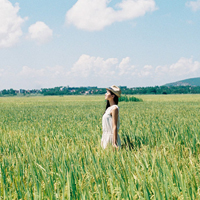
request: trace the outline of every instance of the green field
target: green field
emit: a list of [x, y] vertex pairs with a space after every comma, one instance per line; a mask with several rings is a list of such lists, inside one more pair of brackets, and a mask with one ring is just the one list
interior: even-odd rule
[[120, 151], [115, 151], [111, 148], [103, 150], [100, 145], [102, 130], [101, 120], [105, 105], [104, 96], [74, 96], [52, 97], [20, 97], [0, 98], [0, 199], [129, 199], [200, 199], [200, 99], [200, 95], [153, 95], [149, 96], [139, 96], [144, 102], [119, 102], [121, 126], [119, 134], [122, 142], [122, 147]]

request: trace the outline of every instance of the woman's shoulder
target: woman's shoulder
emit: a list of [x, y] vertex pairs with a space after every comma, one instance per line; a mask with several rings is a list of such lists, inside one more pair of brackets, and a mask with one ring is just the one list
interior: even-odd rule
[[118, 105], [112, 105], [111, 108], [114, 109], [119, 109]]
[[113, 106], [109, 106], [106, 110], [106, 112], [111, 112], [113, 110], [118, 109], [119, 111], [119, 109], [118, 105], [111, 105]]
[[110, 112], [117, 110], [119, 110], [119, 109], [118, 105], [113, 105], [111, 106], [110, 107]]

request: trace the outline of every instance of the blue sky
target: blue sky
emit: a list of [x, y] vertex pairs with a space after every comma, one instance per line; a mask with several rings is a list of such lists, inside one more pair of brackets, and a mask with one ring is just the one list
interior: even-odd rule
[[0, 90], [9, 88], [18, 89], [22, 88], [27, 89], [62, 86], [91, 86], [106, 87], [110, 85], [125, 85], [129, 87], [149, 86], [162, 85], [171, 82], [194, 77], [200, 77], [200, 0], [187, 1], [181, 0], [174, 1], [142, 0], [73, 0], [41, 1], [43, 0], [26, 1], [20, 0], [16, 1], [0, 0]]

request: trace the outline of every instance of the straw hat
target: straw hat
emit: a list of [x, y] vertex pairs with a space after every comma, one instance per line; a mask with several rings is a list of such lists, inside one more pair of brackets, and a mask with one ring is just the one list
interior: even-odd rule
[[112, 92], [119, 97], [120, 97], [121, 93], [121, 89], [118, 87], [114, 85], [110, 86], [112, 87], [105, 88], [108, 90]]

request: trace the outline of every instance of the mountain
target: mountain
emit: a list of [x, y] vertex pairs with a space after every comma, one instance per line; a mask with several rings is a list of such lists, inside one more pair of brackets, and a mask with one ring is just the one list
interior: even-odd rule
[[200, 77], [196, 77], [198, 78], [193, 78], [182, 80], [179, 81], [166, 84], [163, 86], [200, 86]]

